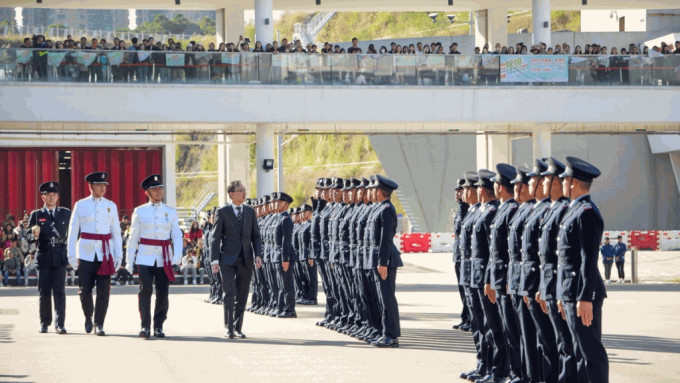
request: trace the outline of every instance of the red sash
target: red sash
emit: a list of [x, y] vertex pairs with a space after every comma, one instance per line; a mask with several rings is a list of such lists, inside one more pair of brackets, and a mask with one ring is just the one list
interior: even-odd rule
[[82, 239], [94, 240], [98, 240], [102, 242], [103, 258], [101, 265], [97, 273], [99, 275], [113, 275], [115, 271], [113, 259], [108, 243], [111, 238], [111, 233], [107, 234], [97, 234], [87, 233], [81, 232], [80, 237]]
[[171, 261], [170, 256], [170, 251], [171, 239], [163, 240], [150, 239], [144, 238], [140, 238], [140, 244], [144, 245], [153, 246], [158, 246], [162, 247], [163, 259], [163, 267], [166, 275], [171, 282], [175, 282], [174, 272]]

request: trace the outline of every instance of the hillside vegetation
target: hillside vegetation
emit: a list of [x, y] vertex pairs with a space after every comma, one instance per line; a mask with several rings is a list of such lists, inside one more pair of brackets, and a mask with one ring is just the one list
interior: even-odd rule
[[[318, 178], [337, 176], [343, 178], [369, 176], [373, 174], [385, 174], [367, 136], [363, 135], [285, 135], [283, 139], [284, 184], [284, 190], [294, 198], [293, 207], [310, 202]], [[178, 173], [197, 172], [217, 172], [217, 145], [176, 145], [176, 168]], [[186, 178], [180, 177], [177, 181], [177, 196], [178, 206], [188, 207], [205, 188], [217, 192], [217, 175]], [[254, 138], [252, 136], [250, 148], [250, 186], [248, 192], [250, 198], [256, 197], [256, 171]], [[393, 200], [399, 214], [403, 212], [403, 208], [394, 195]], [[198, 141], [200, 137], [180, 136], [180, 140]], [[209, 206], [216, 206], [218, 202], [215, 197]], [[278, 167], [273, 170], [278, 175]]]

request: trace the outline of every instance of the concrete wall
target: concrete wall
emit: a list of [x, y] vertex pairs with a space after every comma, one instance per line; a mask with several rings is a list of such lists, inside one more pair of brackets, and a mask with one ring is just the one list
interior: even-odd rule
[[474, 168], [476, 153], [475, 136], [470, 134], [450, 135], [368, 135], [388, 177], [396, 181], [405, 199], [401, 202], [408, 205], [412, 215], [408, 217], [421, 232], [440, 232], [449, 230], [452, 226], [452, 211], [457, 208], [454, 189], [457, 178], [462, 177], [464, 171]]
[[[680, 230], [680, 198], [668, 154], [652, 154], [647, 137], [643, 135], [580, 135], [552, 134], [552, 155], [561, 160], [568, 155], [580, 157], [597, 165], [603, 174], [593, 184], [592, 195], [604, 218], [606, 229], [629, 230]], [[452, 230], [451, 211], [456, 208], [453, 191], [455, 181], [465, 170], [476, 169], [475, 137], [471, 135], [406, 135], [396, 136], [371, 136], [371, 142], [388, 176], [396, 180], [405, 194], [408, 205], [419, 207], [424, 216], [412, 218], [424, 232], [444, 232]], [[514, 165], [532, 165], [531, 138], [517, 138], [512, 143]]]

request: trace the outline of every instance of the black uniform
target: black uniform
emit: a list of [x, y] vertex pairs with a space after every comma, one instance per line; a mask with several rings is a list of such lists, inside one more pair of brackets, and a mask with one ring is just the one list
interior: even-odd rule
[[464, 286], [460, 283], [461, 271], [461, 253], [458, 244], [458, 242], [461, 231], [463, 221], [467, 214], [470, 205], [461, 202], [459, 207], [454, 216], [454, 224], [453, 229], [454, 239], [452, 252], [455, 271], [458, 282], [459, 280], [458, 286], [459, 292], [463, 306], [460, 316], [461, 316], [461, 324], [468, 325], [470, 321], [468, 305], [466, 303]]
[[40, 233], [37, 240], [38, 244], [35, 261], [37, 270], [40, 301], [39, 307], [41, 328], [49, 327], [52, 321], [52, 309], [51, 300], [53, 295], [55, 310], [55, 327], [64, 328], [65, 310], [65, 289], [66, 267], [68, 263], [67, 248], [67, 241], [68, 227], [72, 213], [68, 208], [56, 207], [51, 213], [45, 206], [43, 208], [32, 212], [29, 218], [29, 226], [40, 226]]

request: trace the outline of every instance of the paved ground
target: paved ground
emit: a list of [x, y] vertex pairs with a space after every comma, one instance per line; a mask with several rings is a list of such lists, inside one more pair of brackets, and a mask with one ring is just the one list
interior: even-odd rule
[[[398, 276], [398, 293], [403, 331], [400, 349], [376, 349], [343, 335], [313, 325], [322, 316], [322, 306], [298, 308], [298, 319], [276, 319], [247, 313], [244, 330], [247, 340], [226, 341], [221, 323], [222, 307], [203, 303], [206, 286], [171, 286], [171, 307], [165, 327], [168, 338], [161, 340], [138, 340], [137, 286], [113, 286], [109, 312], [105, 328], [109, 336], [103, 338], [85, 334], [76, 288], [68, 287], [66, 327], [70, 334], [61, 336], [54, 333], [38, 334], [37, 293], [35, 288], [0, 288], [0, 382], [56, 382], [183, 381], [202, 382], [222, 380], [296, 382], [403, 382], [418, 379], [429, 382], [464, 382], [456, 376], [474, 365], [473, 343], [469, 334], [451, 330], [451, 325], [457, 321], [460, 306], [449, 254], [410, 254], [404, 256], [406, 264]], [[609, 285], [609, 296], [604, 305], [604, 340], [610, 357], [611, 382], [677, 382], [680, 375], [680, 332], [678, 328], [680, 284]], [[680, 265], [680, 255], [675, 252], [672, 265]]]

